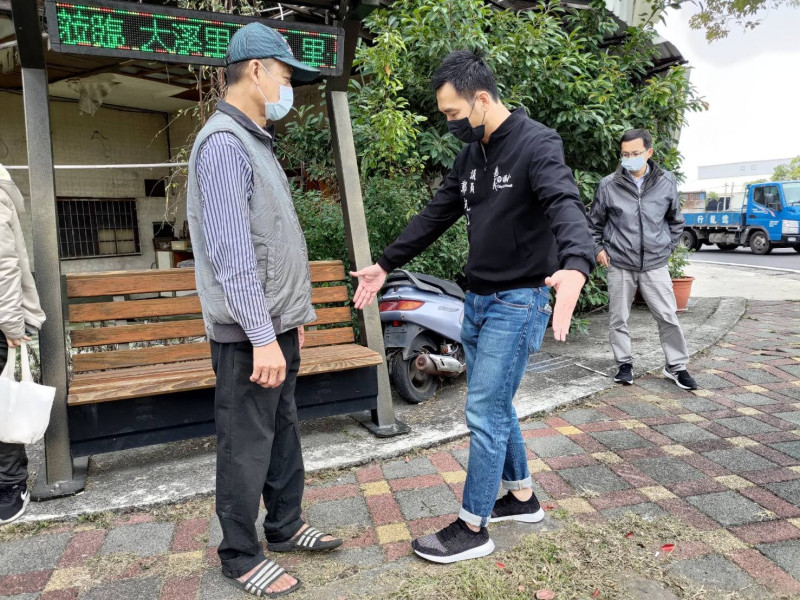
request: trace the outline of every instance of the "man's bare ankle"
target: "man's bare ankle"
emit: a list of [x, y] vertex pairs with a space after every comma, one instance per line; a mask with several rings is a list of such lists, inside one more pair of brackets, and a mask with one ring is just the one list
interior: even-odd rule
[[472, 532], [477, 533], [479, 532], [481, 528], [465, 521], [463, 522], [466, 523], [467, 526]]
[[526, 502], [532, 498], [533, 492], [531, 488], [524, 488], [517, 490], [511, 490], [512, 493], [517, 500], [522, 502]]

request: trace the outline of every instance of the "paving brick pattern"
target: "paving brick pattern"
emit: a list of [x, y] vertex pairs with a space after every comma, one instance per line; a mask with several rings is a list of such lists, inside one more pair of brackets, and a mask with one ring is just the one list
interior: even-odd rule
[[[722, 592], [758, 586], [773, 598], [800, 597], [800, 303], [755, 302], [738, 325], [718, 345], [691, 361], [691, 368], [703, 387], [695, 392], [683, 392], [657, 376], [641, 377], [634, 386], [615, 388], [589, 399], [585, 405], [522, 424], [537, 493], [547, 510], [563, 509], [571, 518], [592, 521], [616, 519], [631, 511], [647, 518], [671, 515], [702, 532], [702, 541], [678, 543], [668, 568], [674, 573], [709, 590], [708, 598], [721, 597]], [[106, 598], [169, 600], [242, 597], [220, 579], [215, 547], [221, 533], [212, 513], [170, 523], [157, 522], [150, 514], [142, 513], [117, 519], [107, 530], [77, 523], [0, 544], [0, 597], [50, 600]], [[416, 456], [367, 465], [344, 474], [336, 482], [310, 483], [305, 498], [305, 515], [313, 524], [345, 537], [344, 549], [330, 556], [346, 573], [392, 563], [410, 554], [409, 540], [446, 526], [458, 510], [466, 473], [467, 441], [463, 441]], [[132, 563], [124, 572], [110, 570], [107, 577], [96, 569], [97, 562], [126, 555]], [[278, 559], [290, 569], [309, 558], [283, 555]]]

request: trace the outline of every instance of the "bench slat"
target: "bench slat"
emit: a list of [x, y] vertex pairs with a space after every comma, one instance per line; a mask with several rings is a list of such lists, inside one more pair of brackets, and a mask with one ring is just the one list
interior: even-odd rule
[[214, 387], [216, 379], [214, 374], [209, 365], [207, 368], [183, 373], [176, 375], [149, 376], [135, 380], [128, 380], [114, 384], [82, 388], [73, 384], [70, 388], [68, 396], [68, 405], [74, 405], [110, 401], [164, 394], [172, 392], [185, 391]]
[[188, 343], [183, 344], [153, 347], [129, 350], [83, 353], [72, 355], [73, 372], [81, 372], [142, 366], [175, 363], [208, 358], [210, 354], [210, 343]]
[[311, 323], [306, 327], [343, 323], [350, 324], [352, 320], [352, 315], [349, 307], [338, 307], [334, 308], [330, 308], [316, 309], [317, 319]]
[[[201, 315], [200, 299], [196, 296], [190, 297], [149, 300], [138, 300], [118, 302], [105, 302], [86, 304], [74, 304], [69, 307], [69, 320], [74, 323], [91, 322], [166, 316], [191, 315]], [[349, 323], [351, 319], [351, 313], [349, 307], [336, 307], [338, 308], [316, 309], [318, 320], [310, 325], [318, 325], [338, 323]], [[329, 297], [339, 296], [339, 292], [327, 296]]]
[[342, 281], [346, 280], [344, 268], [342, 261], [313, 261], [309, 263], [312, 283]]
[[158, 269], [152, 270], [125, 271], [81, 274], [71, 274], [66, 276], [67, 288], [67, 296], [71, 298], [108, 296], [173, 291], [184, 291], [195, 290], [195, 282], [194, 269]]
[[312, 303], [316, 304], [329, 303], [349, 302], [348, 288], [345, 286], [333, 286], [331, 287], [318, 287], [312, 288]]
[[299, 375], [303, 376], [317, 373], [338, 371], [383, 364], [379, 354], [366, 347], [355, 344], [344, 344], [337, 346], [306, 348], [301, 349], [301, 363]]
[[74, 374], [70, 388], [75, 385], [83, 386], [87, 385], [98, 386], [113, 384], [118, 381], [135, 380], [145, 376], [153, 376], [161, 374], [168, 376], [191, 372], [195, 370], [200, 366], [206, 365], [210, 368], [210, 356], [198, 360], [169, 364], [151, 365], [95, 372]]
[[[67, 275], [67, 297], [72, 298], [106, 296], [173, 291], [195, 290], [194, 268], [177, 268], [172, 269], [137, 270], [74, 274]], [[311, 279], [313, 283], [344, 281], [346, 277], [342, 261], [310, 261]]]
[[74, 304], [69, 307], [69, 321], [74, 323], [167, 316], [198, 314], [202, 313], [199, 297], [195, 296], [187, 296], [185, 297], [146, 300], [138, 300], [114, 302], [104, 302], [81, 304]]
[[306, 331], [305, 338], [305, 346], [309, 348], [321, 346], [328, 346], [340, 344], [347, 344], [355, 342], [354, 332], [352, 327], [344, 327], [342, 328], [335, 328], [323, 330], [310, 331]]
[[150, 324], [130, 325], [111, 327], [100, 327], [75, 330], [71, 332], [72, 347], [82, 347], [144, 341], [164, 340], [176, 338], [205, 336], [205, 330], [202, 318], [183, 320]]
[[[89, 374], [76, 375], [70, 387], [68, 401], [70, 405], [85, 404], [195, 389], [200, 389], [215, 386], [215, 379], [209, 359], [173, 365], [172, 369], [164, 370], [162, 365], [147, 369], [137, 368], [118, 371], [116, 377], [109, 377], [109, 373]], [[352, 343], [335, 347], [305, 348], [301, 351], [300, 376], [373, 366], [381, 364], [380, 355], [367, 348]]]

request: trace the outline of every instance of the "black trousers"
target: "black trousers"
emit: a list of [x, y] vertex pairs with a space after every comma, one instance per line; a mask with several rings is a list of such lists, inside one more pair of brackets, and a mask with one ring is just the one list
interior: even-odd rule
[[[26, 483], [28, 476], [27, 465], [28, 467], [28, 459], [23, 444], [9, 444], [0, 441], [0, 486], [10, 486]], [[5, 368], [9, 355], [9, 350], [5, 335], [0, 331], [0, 373]]]
[[248, 342], [225, 344], [211, 342], [212, 364], [217, 377], [215, 397], [215, 413], [217, 438], [216, 508], [223, 534], [223, 540], [218, 549], [224, 575], [231, 577], [240, 577], [265, 560], [255, 525], [262, 497], [268, 514], [263, 524], [267, 541], [275, 542], [286, 541], [295, 535], [305, 523], [301, 519], [301, 504], [304, 488], [304, 471], [294, 393], [300, 362], [298, 333], [295, 328], [276, 337], [287, 363], [286, 379], [281, 387], [268, 389], [249, 381], [253, 368], [253, 346]]

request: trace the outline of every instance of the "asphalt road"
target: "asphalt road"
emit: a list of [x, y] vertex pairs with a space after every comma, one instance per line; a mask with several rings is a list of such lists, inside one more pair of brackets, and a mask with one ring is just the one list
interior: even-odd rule
[[791, 248], [782, 248], [774, 249], [769, 255], [757, 256], [748, 249], [739, 248], [731, 251], [721, 251], [715, 246], [704, 246], [702, 249], [692, 254], [691, 261], [700, 263], [705, 262], [713, 262], [729, 264], [738, 264], [759, 267], [768, 267], [795, 270], [800, 272], [800, 254]]

